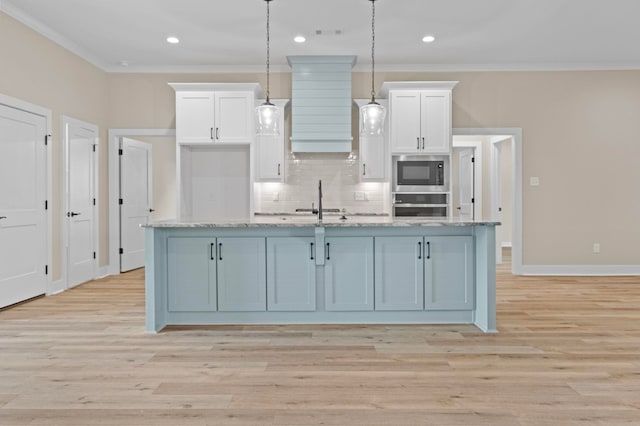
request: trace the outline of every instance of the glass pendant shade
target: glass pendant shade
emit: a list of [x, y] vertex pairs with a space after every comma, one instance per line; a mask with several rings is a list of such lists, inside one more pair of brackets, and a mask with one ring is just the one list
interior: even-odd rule
[[386, 110], [384, 106], [374, 101], [372, 101], [361, 108], [361, 124], [360, 134], [375, 136], [383, 134], [386, 114]]
[[256, 131], [258, 135], [267, 136], [275, 136], [279, 135], [280, 110], [277, 106], [267, 101], [256, 108]]

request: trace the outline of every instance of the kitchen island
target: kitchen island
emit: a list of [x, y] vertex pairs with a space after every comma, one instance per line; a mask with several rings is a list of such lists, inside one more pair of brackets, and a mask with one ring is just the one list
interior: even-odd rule
[[314, 216], [283, 215], [279, 216], [256, 216], [250, 220], [198, 222], [157, 222], [146, 226], [146, 330], [155, 333], [167, 325], [224, 324], [464, 324], [472, 323], [485, 332], [496, 332], [495, 303], [495, 222], [418, 218], [393, 218], [382, 216], [324, 217], [321, 222]]

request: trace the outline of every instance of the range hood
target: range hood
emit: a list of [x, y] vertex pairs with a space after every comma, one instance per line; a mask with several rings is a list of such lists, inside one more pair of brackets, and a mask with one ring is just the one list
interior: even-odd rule
[[291, 142], [292, 152], [351, 152], [352, 146], [351, 122], [352, 108], [351, 85], [351, 71], [356, 61], [356, 56], [288, 56], [287, 60], [292, 69], [292, 123]]

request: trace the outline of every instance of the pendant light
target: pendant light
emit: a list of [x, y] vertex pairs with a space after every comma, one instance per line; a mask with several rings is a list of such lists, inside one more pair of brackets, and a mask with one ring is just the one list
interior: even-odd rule
[[278, 107], [270, 102], [269, 85], [270, 81], [269, 77], [270, 65], [270, 22], [269, 3], [273, 0], [264, 0], [267, 6], [266, 35], [267, 46], [266, 53], [266, 69], [267, 79], [266, 98], [265, 102], [256, 108], [256, 128], [257, 134], [265, 136], [274, 136], [279, 135], [279, 116], [280, 112]]
[[371, 23], [372, 32], [371, 55], [372, 60], [371, 89], [371, 101], [366, 105], [361, 108], [361, 134], [376, 135], [381, 135], [383, 131], [386, 113], [386, 109], [375, 100], [374, 78], [375, 76], [375, 0], [370, 0], [372, 7], [372, 18]]

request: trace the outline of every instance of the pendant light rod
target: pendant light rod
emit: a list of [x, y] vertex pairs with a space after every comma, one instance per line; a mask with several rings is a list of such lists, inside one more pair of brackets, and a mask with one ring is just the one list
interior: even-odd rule
[[370, 0], [372, 5], [372, 19], [371, 23], [372, 35], [371, 51], [372, 65], [371, 88], [371, 102], [375, 102], [375, 91], [374, 87], [375, 67], [375, 0]]
[[270, 104], [270, 94], [269, 90], [270, 80], [270, 2], [273, 0], [265, 0], [267, 7], [266, 33], [266, 66], [267, 80], [266, 99], [266, 103]]

